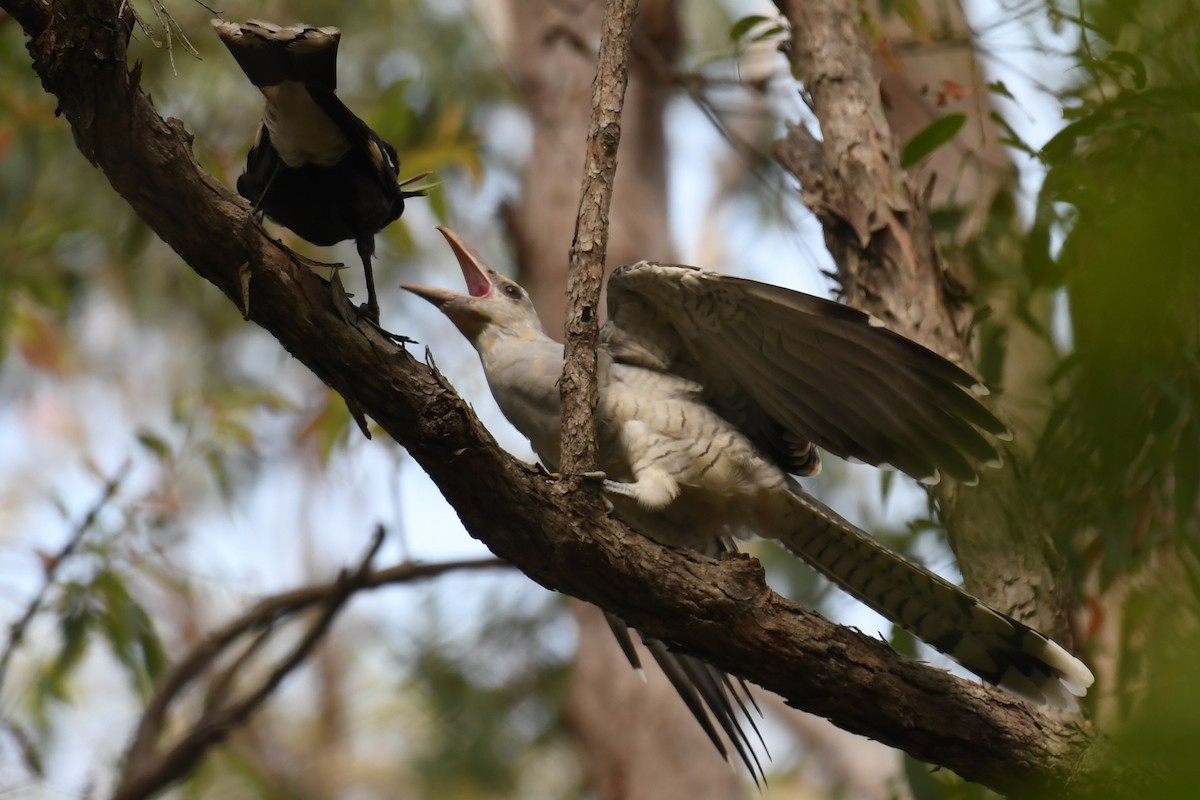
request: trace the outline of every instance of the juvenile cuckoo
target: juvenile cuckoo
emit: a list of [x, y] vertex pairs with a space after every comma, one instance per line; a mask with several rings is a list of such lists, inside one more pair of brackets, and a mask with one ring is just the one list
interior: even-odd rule
[[237, 180], [237, 190], [259, 211], [315, 245], [328, 246], [353, 238], [364, 267], [367, 292], [367, 318], [378, 323], [379, 310], [371, 265], [375, 234], [402, 215], [405, 199], [423, 193], [401, 189], [410, 182], [398, 183], [398, 159], [395, 149], [358, 117], [336, 96], [336, 61], [341, 32], [336, 28], [299, 25], [284, 27], [261, 21], [238, 23], [212, 19], [212, 25], [247, 77], [263, 94], [266, 106], [254, 145], [247, 155], [246, 172]]
[[[602, 330], [598, 359], [597, 444], [604, 491], [619, 519], [660, 543], [716, 553], [734, 537], [750, 533], [776, 540], [842, 589], [987, 681], [1031, 701], [1074, 710], [1094, 678], [1088, 668], [1060, 645], [894, 552], [808, 494], [791, 475], [812, 475], [820, 467], [816, 446], [842, 457], [897, 468], [929, 484], [945, 476], [968, 483], [978, 480], [977, 465], [997, 464], [1000, 457], [991, 439], [1008, 437], [1006, 428], [974, 395], [983, 389], [967, 372], [848, 306], [769, 285], [682, 266], [641, 262], [618, 268], [608, 280], [608, 321]], [[559, 462], [560, 412], [558, 382], [563, 366], [563, 347], [547, 335], [525, 290], [487, 266], [455, 233], [442, 228], [466, 280], [468, 294], [422, 286], [404, 287], [436, 305], [476, 347], [497, 404], [551, 470]], [[653, 644], [651, 649], [694, 710], [699, 696], [741, 751], [726, 677], [717, 670]]]

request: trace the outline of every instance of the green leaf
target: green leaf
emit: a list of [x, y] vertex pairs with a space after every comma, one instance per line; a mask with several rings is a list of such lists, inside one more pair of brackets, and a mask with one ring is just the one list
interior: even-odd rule
[[999, 114], [993, 111], [989, 114], [989, 118], [1003, 129], [1007, 136], [1000, 138], [1002, 143], [1031, 155], [1037, 155], [1033, 148], [1022, 139], [1007, 121]]
[[987, 88], [990, 93], [1013, 100], [1017, 99], [1012, 94], [1003, 81], [998, 80], [987, 84]]
[[893, 648], [899, 653], [912, 658], [918, 657], [919, 645], [918, 646], [919, 639], [899, 625], [893, 625], [890, 640]]
[[116, 658], [127, 670], [136, 686], [148, 693], [154, 681], [161, 673], [166, 661], [164, 652], [156, 633], [151, 618], [132, 595], [118, 574], [107, 570], [98, 574], [90, 587], [103, 604], [103, 612], [100, 618], [98, 628], [108, 642]]
[[934, 531], [941, 530], [941, 525], [937, 521], [930, 518], [918, 518], [910, 520], [906, 524], [906, 528], [909, 535], [915, 535], [923, 532], [932, 530]]
[[235, 486], [227, 465], [224, 451], [216, 447], [206, 447], [203, 452], [203, 458], [224, 500], [229, 501], [233, 499]]
[[896, 470], [880, 470], [881, 488], [881, 499], [885, 504], [895, 483]]
[[914, 36], [921, 40], [929, 40], [932, 35], [932, 25], [921, 3], [916, 0], [894, 0], [891, 4], [893, 10], [908, 26]]
[[771, 39], [785, 33], [786, 29], [783, 25], [776, 24], [768, 27], [755, 34], [747, 40], [746, 44], [755, 43]]
[[70, 674], [81, 661], [86, 652], [89, 633], [97, 620], [85, 587], [73, 582], [64, 585], [62, 596], [57, 604], [59, 615], [60, 649], [50, 666], [39, 678], [35, 703], [35, 711], [45, 707], [47, 700], [64, 700], [68, 699], [67, 680]]
[[1141, 59], [1129, 52], [1120, 50], [1113, 50], [1107, 56], [1107, 60], [1126, 68], [1132, 75], [1136, 89], [1141, 90], [1145, 88], [1147, 77], [1146, 68]]
[[1079, 139], [1089, 137], [1101, 126], [1107, 123], [1111, 118], [1111, 113], [1106, 111], [1098, 111], [1069, 124], [1051, 138], [1042, 148], [1040, 156], [1045, 162], [1053, 162], [1063, 160], [1075, 153]]
[[955, 113], [943, 116], [931, 123], [910, 139], [903, 149], [901, 157], [901, 167], [907, 169], [953, 139], [966, 123], [966, 114]]
[[16, 745], [24, 765], [29, 772], [39, 778], [45, 778], [46, 774], [43, 756], [39, 745], [27, 731], [10, 718], [4, 722], [4, 731]]
[[140, 429], [136, 436], [138, 443], [152, 453], [161, 460], [168, 458], [171, 454], [169, 445], [165, 440], [145, 429]]
[[751, 29], [760, 24], [774, 21], [768, 17], [761, 15], [748, 15], [737, 20], [730, 28], [728, 36], [730, 41], [735, 43], [740, 41]]

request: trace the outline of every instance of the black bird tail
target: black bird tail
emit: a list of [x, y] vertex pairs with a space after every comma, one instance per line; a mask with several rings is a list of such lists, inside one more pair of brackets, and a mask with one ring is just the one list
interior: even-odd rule
[[[669, 650], [660, 640], [642, 637], [643, 643], [723, 759], [730, 761], [731, 755], [717, 728], [723, 733], [759, 788], [766, 787], [766, 777], [753, 740], [766, 752], [765, 742], [750, 710], [761, 713], [744, 681], [729, 675], [696, 658]], [[629, 664], [645, 678], [642, 665], [628, 628], [620, 618], [605, 611], [605, 618]], [[747, 728], [754, 733], [754, 738], [748, 734]]]
[[300, 25], [285, 27], [257, 20], [240, 23], [212, 19], [212, 25], [250, 81], [260, 88], [276, 86], [287, 81], [298, 82], [328, 92], [336, 91], [336, 60], [341, 31], [333, 27], [316, 27]]

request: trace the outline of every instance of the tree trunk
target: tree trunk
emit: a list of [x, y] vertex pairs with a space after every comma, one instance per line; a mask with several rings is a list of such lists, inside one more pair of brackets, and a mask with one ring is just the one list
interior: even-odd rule
[[[959, 363], [969, 363], [969, 324], [973, 308], [960, 282], [945, 270], [929, 217], [927, 193], [901, 169], [897, 139], [889, 123], [856, 7], [839, 0], [781, 0], [780, 4], [791, 24], [791, 60], [820, 120], [822, 139], [795, 125], [777, 146], [778, 158], [802, 181], [804, 200], [821, 221], [848, 302], [882, 319], [888, 326]], [[1070, 643], [1067, 596], [1060, 563], [1032, 504], [1025, 500], [1016, 451], [1009, 453], [1004, 469], [989, 471], [978, 488], [965, 488], [944, 480], [934, 491], [969, 591], [1058, 640]]]

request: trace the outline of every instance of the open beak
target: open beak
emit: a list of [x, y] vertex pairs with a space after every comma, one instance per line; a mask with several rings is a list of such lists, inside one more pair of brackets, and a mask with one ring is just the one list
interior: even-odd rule
[[459, 264], [469, 293], [463, 293], [437, 287], [418, 285], [402, 285], [403, 289], [425, 299], [445, 313], [468, 338], [473, 339], [488, 320], [479, 307], [479, 301], [489, 298], [494, 292], [493, 283], [488, 274], [490, 270], [482, 260], [456, 233], [445, 227], [436, 228], [447, 241]]

